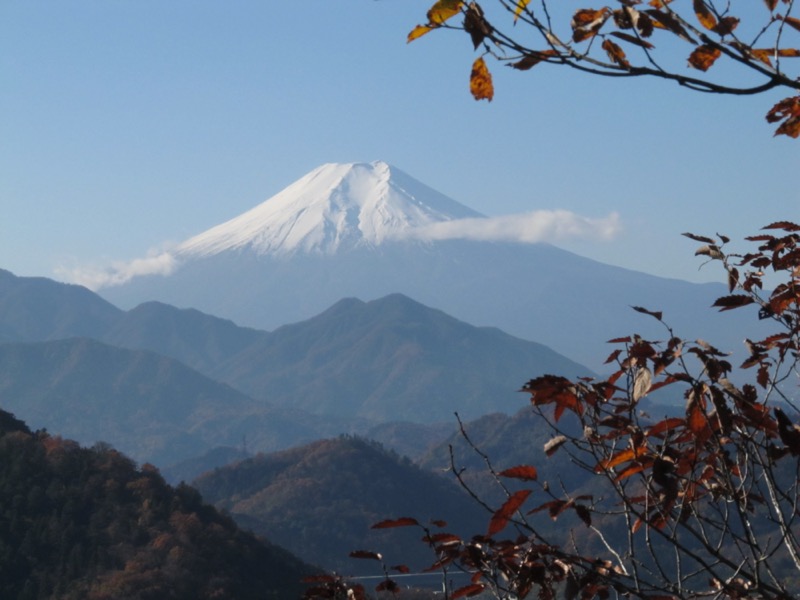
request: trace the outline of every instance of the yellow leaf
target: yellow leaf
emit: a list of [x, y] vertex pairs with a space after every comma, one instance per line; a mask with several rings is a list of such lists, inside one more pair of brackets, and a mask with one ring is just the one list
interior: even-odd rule
[[434, 25], [441, 25], [449, 19], [459, 13], [463, 3], [461, 0], [438, 0], [427, 13], [429, 24]]
[[473, 96], [477, 100], [485, 99], [491, 101], [494, 93], [491, 74], [489, 71], [483, 58], [481, 57], [474, 61], [472, 68], [470, 79], [470, 90]]
[[514, 14], [515, 14], [514, 21], [516, 22], [519, 17], [523, 11], [527, 6], [531, 0], [518, 0], [516, 8]]
[[714, 30], [717, 25], [717, 21], [715, 17], [706, 5], [704, 0], [694, 0], [693, 4], [696, 15], [700, 23], [708, 30]]
[[407, 43], [409, 43], [421, 37], [431, 31], [434, 28], [424, 25], [418, 25], [408, 34]]

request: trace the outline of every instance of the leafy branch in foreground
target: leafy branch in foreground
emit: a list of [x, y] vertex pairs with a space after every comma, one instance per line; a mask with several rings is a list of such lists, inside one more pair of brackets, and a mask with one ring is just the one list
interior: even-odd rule
[[[729, 238], [684, 234], [701, 244], [696, 253], [722, 266], [728, 277], [728, 293], [713, 303], [720, 311], [739, 310], [752, 305], [754, 315], [771, 325], [772, 332], [760, 339], [746, 339], [747, 357], [734, 369], [731, 357], [705, 341], [680, 339], [663, 320], [663, 313], [640, 307], [634, 309], [664, 324], [665, 340], [652, 341], [633, 335], [610, 340], [616, 347], [606, 361], [613, 371], [607, 378], [570, 380], [553, 374], [535, 378], [523, 386], [540, 423], [552, 433], [542, 452], [548, 456], [564, 452], [585, 477], [573, 490], [540, 481], [536, 466], [520, 465], [498, 471], [462, 429], [463, 436], [500, 484], [505, 498], [496, 509], [472, 492], [451, 455], [451, 466], [458, 480], [490, 513], [486, 531], [469, 539], [424, 528], [424, 539], [436, 555], [430, 570], [461, 570], [469, 575], [468, 584], [446, 586], [445, 597], [454, 599], [487, 593], [497, 598], [596, 598], [627, 597], [660, 600], [709, 598], [789, 600], [800, 585], [800, 428], [798, 424], [798, 358], [800, 354], [800, 224], [781, 222], [767, 226], [761, 234], [748, 238], [758, 249], [745, 254], [728, 253]], [[656, 392], [681, 399], [681, 407], [659, 419], [642, 410], [644, 399]], [[768, 270], [781, 279], [771, 292], [763, 288]], [[406, 518], [388, 522], [395, 526], [421, 527], [414, 519]], [[345, 580], [336, 580], [346, 593], [353, 593]], [[556, 530], [546, 525], [555, 520], [563, 524]], [[522, 487], [506, 487], [506, 482], [522, 483]]]
[[[609, 6], [580, 8], [570, 12], [560, 3], [543, 0], [498, 0], [483, 3], [454, 0], [438, 0], [427, 13], [427, 22], [414, 28], [408, 35], [409, 43], [437, 29], [463, 30], [481, 55], [473, 62], [470, 79], [470, 90], [476, 99], [492, 100], [494, 93], [491, 76], [484, 57], [491, 56], [501, 63], [521, 71], [526, 71], [541, 63], [566, 66], [585, 73], [613, 77], [653, 77], [673, 81], [691, 90], [728, 95], [753, 95], [776, 89], [800, 90], [800, 72], [792, 60], [800, 57], [800, 21], [795, 10], [795, 0], [765, 0], [761, 3], [732, 0], [695, 0], [683, 2], [668, 0], [616, 0]], [[779, 123], [775, 134], [797, 138], [800, 134], [800, 94], [781, 99], [766, 115], [768, 123]]]

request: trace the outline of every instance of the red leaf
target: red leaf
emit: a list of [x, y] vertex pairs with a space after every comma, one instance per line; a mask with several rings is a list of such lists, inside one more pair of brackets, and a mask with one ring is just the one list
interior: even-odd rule
[[401, 527], [420, 525], [416, 519], [408, 517], [403, 517], [398, 519], [392, 520], [387, 520], [381, 521], [371, 526], [372, 529], [379, 529]]
[[537, 470], [534, 466], [521, 465], [506, 469], [498, 474], [501, 476], [526, 480], [536, 480], [538, 476]]
[[755, 301], [749, 296], [739, 294], [737, 295], [731, 295], [718, 298], [713, 304], [714, 307], [720, 307], [720, 312], [734, 309], [751, 304]]
[[487, 533], [487, 536], [492, 536], [505, 528], [508, 522], [514, 514], [525, 501], [532, 492], [529, 490], [520, 490], [511, 495], [501, 507], [495, 512], [490, 521]]

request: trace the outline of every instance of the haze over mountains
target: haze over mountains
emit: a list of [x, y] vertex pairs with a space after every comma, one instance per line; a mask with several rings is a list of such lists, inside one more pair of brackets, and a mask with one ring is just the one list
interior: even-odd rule
[[500, 218], [486, 218], [382, 162], [324, 165], [248, 212], [193, 237], [170, 251], [107, 273], [94, 281], [107, 284], [99, 293], [126, 309], [153, 299], [180, 307], [189, 307], [232, 320], [238, 324], [268, 330], [315, 316], [343, 298], [375, 299], [398, 292], [472, 324], [496, 326], [513, 335], [538, 341], [596, 370], [607, 354], [604, 341], [636, 330], [647, 336], [662, 337], [665, 331], [658, 324], [629, 310], [632, 305], [662, 311], [677, 333], [712, 339], [722, 348], [739, 348], [746, 315], [720, 316], [705, 308], [726, 291], [721, 285], [701, 285], [660, 278], [598, 263], [536, 240], [555, 240], [566, 231], [606, 238], [620, 227], [614, 218], [591, 221], [572, 215], [549, 213]]
[[[537, 343], [524, 341], [492, 328], [476, 328], [398, 294], [366, 303], [346, 298], [315, 318], [267, 332], [238, 327], [234, 323], [195, 311], [150, 301], [128, 312], [119, 310], [85, 289], [42, 279], [21, 278], [0, 270], [0, 328], [5, 343], [0, 344], [0, 403], [36, 427], [46, 427], [84, 443], [106, 440], [138, 459], [164, 466], [202, 454], [218, 446], [246, 446], [255, 451], [269, 451], [340, 433], [367, 433], [377, 426], [400, 420], [424, 425], [452, 421], [455, 410], [470, 419], [492, 411], [515, 412], [525, 401], [515, 390], [532, 375], [555, 372], [576, 376], [590, 374], [587, 369]], [[383, 426], [387, 440], [395, 433]]]

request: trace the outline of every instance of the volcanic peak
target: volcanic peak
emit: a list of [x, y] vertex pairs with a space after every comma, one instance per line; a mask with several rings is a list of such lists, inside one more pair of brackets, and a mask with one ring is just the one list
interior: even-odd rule
[[405, 238], [415, 229], [439, 222], [482, 215], [439, 193], [385, 162], [376, 161], [371, 163], [331, 163], [320, 166], [256, 207], [230, 220], [189, 239], [178, 247], [177, 254], [183, 257], [208, 256], [228, 251], [247, 249], [257, 254], [290, 255], [295, 253], [328, 254], [361, 246], [377, 246], [385, 242]]

